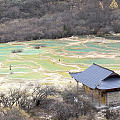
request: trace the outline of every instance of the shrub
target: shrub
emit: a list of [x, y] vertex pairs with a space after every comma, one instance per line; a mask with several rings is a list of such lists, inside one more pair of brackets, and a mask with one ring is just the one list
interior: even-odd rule
[[[0, 96], [0, 100], [1, 106], [5, 109], [9, 108], [9, 110], [7, 114], [11, 114], [9, 115], [7, 116], [11, 116], [15, 119], [13, 120], [17, 120], [18, 118], [14, 118], [14, 114], [13, 116], [11, 115], [13, 113], [12, 110], [14, 111], [16, 105], [19, 109], [25, 110], [28, 113], [32, 115], [36, 115], [34, 112], [42, 110], [46, 113], [49, 114], [51, 114], [52, 118], [52, 119], [59, 120], [67, 120], [70, 118], [77, 118], [79, 117], [88, 115], [93, 116], [96, 111], [86, 99], [84, 99], [84, 93], [82, 89], [80, 87], [79, 92], [79, 98], [78, 102], [75, 98], [77, 97], [76, 88], [67, 89], [62, 92], [60, 92], [53, 87], [44, 86], [38, 85], [37, 85], [31, 89], [32, 90], [28, 89], [23, 90], [19, 89], [11, 90], [7, 93], [9, 94], [1, 94]], [[24, 116], [19, 119], [21, 120], [27, 120]], [[59, 96], [60, 99], [56, 99], [56, 95]], [[21, 111], [17, 111], [16, 113], [19, 118], [18, 114]], [[21, 112], [19, 115], [21, 116]], [[12, 120], [12, 118], [9, 119]], [[1, 112], [0, 114], [1, 116]], [[7, 120], [6, 118], [5, 120]], [[62, 98], [64, 99], [61, 99]]]
[[29, 120], [29, 115], [26, 115], [28, 114], [24, 112], [24, 111], [17, 108], [15, 108], [9, 109], [11, 108], [7, 108], [5, 109], [0, 109], [0, 120]]
[[83, 90], [84, 89], [79, 88], [78, 92], [79, 91], [78, 97], [77, 94], [76, 88], [71, 88], [69, 89], [65, 89], [67, 90], [63, 91], [61, 95], [62, 95], [64, 102], [71, 105], [72, 107], [72, 116], [77, 117], [78, 117], [79, 114], [80, 116], [83, 115], [91, 114], [93, 111], [93, 113], [97, 111], [96, 110], [90, 103], [86, 98], [85, 96], [86, 96]]
[[50, 87], [46, 86], [47, 87], [43, 87], [39, 85], [35, 87], [32, 94], [33, 101], [35, 102], [36, 106], [40, 106], [43, 105], [41, 106], [45, 105], [46, 102], [49, 98], [48, 97], [56, 95], [57, 93], [56, 89], [54, 87]]
[[19, 53], [23, 51], [22, 49], [15, 49], [17, 50], [13, 50], [10, 52], [15, 53]]
[[34, 49], [40, 49], [40, 45], [36, 45], [35, 44]]
[[106, 109], [106, 115], [105, 116], [107, 120], [119, 120], [120, 116], [120, 112], [117, 110], [112, 110], [108, 109], [107, 111]]
[[47, 87], [49, 86], [43, 87], [39, 85], [40, 86], [36, 86], [33, 88], [33, 92], [29, 93], [29, 90], [28, 89], [22, 90], [19, 89], [11, 90], [7, 93], [9, 94], [1, 94], [0, 96], [0, 100], [2, 107], [6, 108], [7, 107], [12, 108], [14, 106], [18, 106], [22, 109], [28, 111], [28, 112], [35, 107], [41, 106], [42, 107], [46, 108], [45, 106], [47, 105], [45, 104], [50, 102], [50, 98], [48, 97], [52, 96], [53, 97], [57, 92], [55, 88], [53, 87]]
[[52, 113], [52, 117], [53, 115], [52, 119], [63, 120], [67, 120], [72, 116], [72, 112], [71, 111], [72, 107], [69, 105], [65, 103], [59, 102], [54, 102], [54, 104], [53, 102], [49, 108], [49, 111], [53, 112]]
[[17, 105], [19, 100], [23, 94], [24, 93], [20, 91], [22, 90], [16, 89], [15, 90], [11, 90], [7, 93], [9, 94], [2, 94], [1, 92], [0, 98], [0, 102], [3, 108], [4, 107], [5, 108], [6, 107], [10, 107], [10, 108], [16, 104]]

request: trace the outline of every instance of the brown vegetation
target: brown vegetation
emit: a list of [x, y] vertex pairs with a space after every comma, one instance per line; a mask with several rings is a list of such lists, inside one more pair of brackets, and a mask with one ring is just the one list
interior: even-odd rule
[[[100, 5], [98, 0], [86, 0], [82, 1], [78, 0], [69, 1], [65, 0], [34, 0], [19, 0], [12, 1], [8, 0], [0, 1], [0, 24], [1, 22], [0, 29], [0, 42], [18, 41], [33, 40], [44, 38], [53, 38], [51, 39], [65, 37], [74, 35], [89, 34], [101, 34], [112, 33], [116, 33], [120, 32], [120, 16], [119, 18], [120, 9], [110, 9], [109, 4], [111, 3], [109, 2], [103, 2], [104, 9], [101, 9]], [[118, 4], [120, 4], [118, 0]]]
[[[12, 117], [12, 109], [13, 111], [15, 110], [17, 116], [16, 120], [18, 120], [19, 116], [17, 114], [21, 112], [15, 108], [15, 106], [23, 110], [29, 114], [29, 116], [31, 116], [35, 118], [40, 118], [45, 115], [44, 114], [40, 115], [36, 114], [42, 111], [48, 115], [49, 116], [51, 116], [51, 119], [60, 120], [67, 120], [70, 118], [76, 118], [76, 117], [88, 114], [90, 114], [92, 110], [93, 111], [95, 112], [95, 111], [91, 106], [90, 104], [86, 102], [81, 99], [78, 103], [74, 101], [74, 98], [76, 95], [75, 89], [73, 93], [71, 90], [65, 90], [65, 92], [61, 92], [57, 90], [53, 87], [45, 87], [37, 86], [31, 91], [34, 91], [30, 93], [29, 90], [19, 90], [21, 89], [14, 90], [10, 90], [8, 94], [1, 94], [0, 97], [1, 107], [8, 110], [7, 112], [8, 116], [11, 115]], [[62, 97], [63, 99], [62, 101], [58, 99], [58, 100], [55, 99], [57, 94], [61, 100]], [[2, 115], [3, 119], [4, 120], [4, 116], [3, 117]], [[21, 118], [21, 120], [23, 119], [23, 120], [25, 119]], [[19, 115], [22, 117], [21, 114]], [[11, 112], [10, 110], [11, 108]]]
[[[22, 110], [19, 109], [14, 107], [15, 108], [12, 108], [0, 109], [0, 120], [30, 120], [29, 117], [29, 115]], [[31, 120], [32, 120], [32, 119], [31, 118]]]
[[[29, 91], [28, 89], [24, 90], [16, 89], [18, 90], [9, 90], [11, 91], [7, 94], [1, 94], [0, 99], [1, 104], [0, 111], [0, 120], [46, 120], [52, 119], [53, 120], [74, 120], [78, 119], [83, 120], [97, 120], [100, 115], [101, 119], [110, 120], [119, 120], [120, 114], [119, 110], [110, 109], [98, 112], [90, 103], [85, 97], [86, 96], [81, 88], [79, 90], [79, 99], [80, 100], [76, 101], [77, 95], [76, 88], [72, 88], [61, 91], [56, 90], [54, 87], [41, 87], [40, 85], [35, 87], [34, 87], [32, 91], [31, 90]], [[59, 99], [56, 99], [56, 97], [58, 98], [59, 96]]]

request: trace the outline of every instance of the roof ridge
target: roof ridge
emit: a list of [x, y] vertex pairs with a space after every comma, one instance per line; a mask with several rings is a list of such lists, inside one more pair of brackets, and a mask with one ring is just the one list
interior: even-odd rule
[[104, 67], [99, 65], [95, 63], [92, 64], [95, 65], [101, 68], [105, 69], [114, 73], [116, 73], [114, 71]]

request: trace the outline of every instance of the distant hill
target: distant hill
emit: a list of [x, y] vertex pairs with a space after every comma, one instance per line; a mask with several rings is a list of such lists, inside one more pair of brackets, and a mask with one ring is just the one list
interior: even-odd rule
[[120, 0], [0, 0], [0, 42], [16, 41], [33, 40], [44, 38], [53, 38], [51, 39], [65, 37], [74, 35], [93, 34], [103, 34], [116, 33], [120, 33]]

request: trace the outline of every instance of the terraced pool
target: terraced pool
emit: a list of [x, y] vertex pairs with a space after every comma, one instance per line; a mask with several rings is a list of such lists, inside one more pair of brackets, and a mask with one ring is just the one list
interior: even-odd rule
[[[116, 40], [105, 39], [99, 38], [93, 38], [85, 37], [81, 36], [83, 37], [74, 37], [62, 39], [52, 40], [41, 40], [22, 42], [15, 42], [3, 44], [0, 44], [0, 84], [2, 88], [2, 90], [10, 88], [12, 83], [12, 88], [17, 87], [21, 84], [24, 86], [29, 85], [30, 83], [34, 84], [37, 83], [47, 85], [54, 85], [60, 87], [64, 87], [68, 85], [69, 84], [75, 84], [75, 81], [69, 76], [69, 72], [75, 72], [81, 71], [85, 69], [90, 65], [93, 63], [99, 64], [103, 66], [111, 69], [116, 71], [116, 72], [120, 73], [120, 56], [119, 58], [120, 50], [120, 41]], [[12, 53], [12, 50], [17, 50], [19, 49], [23, 50], [19, 53]], [[40, 47], [39, 49], [35, 49], [35, 45]], [[11, 71], [10, 69], [10, 64], [12, 69]]]

